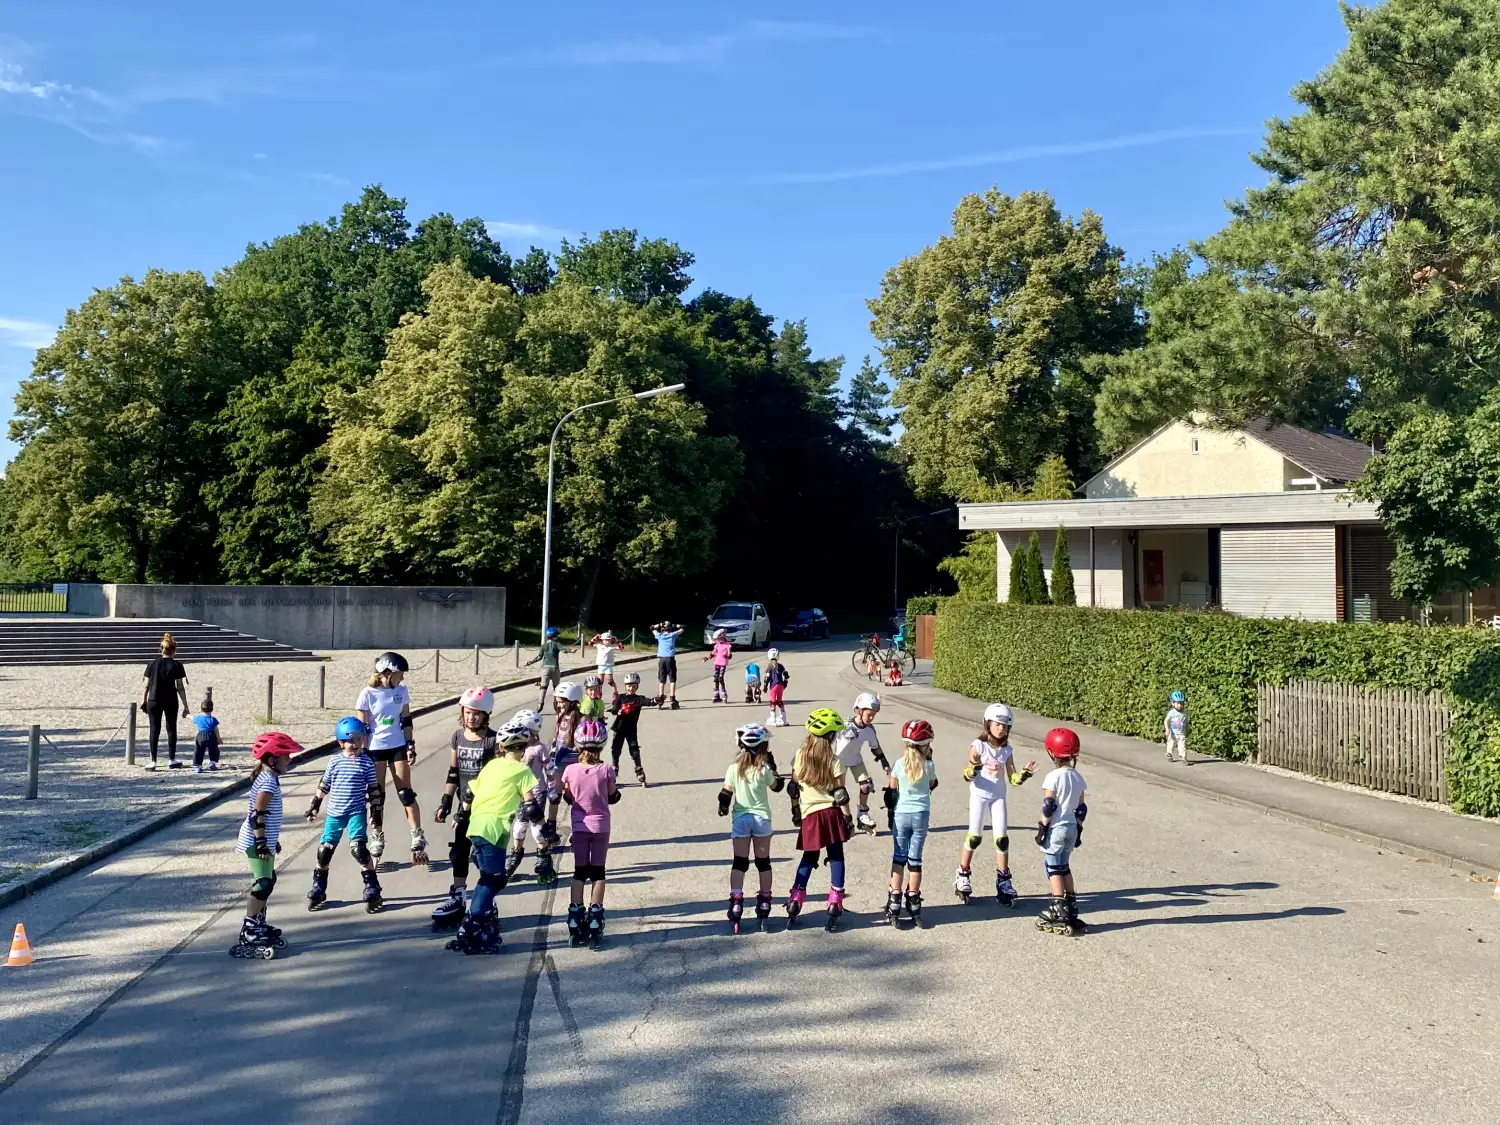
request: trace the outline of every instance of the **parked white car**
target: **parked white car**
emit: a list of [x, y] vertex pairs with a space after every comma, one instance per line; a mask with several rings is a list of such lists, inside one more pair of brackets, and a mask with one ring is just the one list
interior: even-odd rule
[[737, 646], [757, 649], [766, 646], [770, 638], [771, 622], [762, 603], [744, 602], [726, 602], [718, 607], [709, 617], [704, 632], [704, 644], [712, 644], [717, 629], [724, 629], [729, 640]]

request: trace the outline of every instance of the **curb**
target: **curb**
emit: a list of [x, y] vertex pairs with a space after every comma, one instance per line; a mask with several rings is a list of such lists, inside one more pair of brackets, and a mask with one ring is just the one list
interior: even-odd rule
[[[1226, 794], [1166, 775], [1159, 774], [1101, 756], [1093, 759], [1107, 769], [1117, 770], [1135, 778], [1236, 807], [1273, 816], [1291, 823], [1319, 830], [1386, 851], [1398, 853], [1471, 875], [1484, 875], [1489, 869], [1486, 865], [1470, 858], [1424, 847], [1362, 831], [1340, 824], [1284, 809], [1275, 805]], [[968, 721], [969, 717], [930, 703], [912, 702], [912, 706], [953, 720]], [[1030, 748], [1041, 748], [1041, 743], [1017, 734], [1015, 741]], [[839, 673], [848, 683], [863, 683], [852, 671]]]
[[[34, 870], [24, 877], [0, 890], [0, 910], [68, 876], [216, 803], [248, 787], [252, 778], [247, 774], [196, 797], [121, 834], [102, 841], [86, 851], [54, 860]], [[294, 764], [312, 760], [330, 753], [336, 746], [336, 741], [330, 740], [308, 748], [294, 758]], [[457, 704], [460, 694], [412, 710], [412, 718], [419, 718]], [[491, 685], [495, 692], [538, 684], [538, 675]], [[649, 655], [616, 660], [616, 666], [645, 662], [655, 658]], [[596, 669], [591, 664], [566, 670], [565, 676]]]

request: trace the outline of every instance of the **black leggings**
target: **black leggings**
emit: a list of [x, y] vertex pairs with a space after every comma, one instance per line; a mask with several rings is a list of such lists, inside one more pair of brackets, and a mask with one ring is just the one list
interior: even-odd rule
[[168, 754], [169, 760], [175, 760], [177, 740], [177, 710], [175, 701], [171, 705], [148, 704], [147, 709], [151, 755], [153, 763], [157, 760], [158, 746], [164, 719], [166, 729]]
[[451, 874], [454, 882], [466, 882], [469, 871], [471, 850], [472, 846], [469, 837], [470, 812], [461, 809], [454, 814], [453, 822], [454, 830], [454, 839], [450, 849]]
[[628, 741], [630, 755], [637, 767], [641, 767], [640, 747], [636, 730], [631, 728], [614, 730], [612, 740], [611, 751], [614, 767], [618, 770], [623, 746]]

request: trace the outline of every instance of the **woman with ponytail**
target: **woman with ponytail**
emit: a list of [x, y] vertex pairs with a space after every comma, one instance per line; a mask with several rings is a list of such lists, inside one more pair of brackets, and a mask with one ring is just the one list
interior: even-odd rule
[[190, 718], [192, 714], [186, 696], [186, 674], [183, 665], [175, 659], [176, 643], [172, 633], [165, 631], [160, 642], [160, 655], [148, 663], [144, 671], [141, 706], [148, 716], [151, 762], [146, 768], [152, 772], [157, 769], [158, 746], [163, 724], [167, 730], [168, 768], [181, 768], [183, 764], [176, 760], [177, 722], [179, 708], [182, 718]]

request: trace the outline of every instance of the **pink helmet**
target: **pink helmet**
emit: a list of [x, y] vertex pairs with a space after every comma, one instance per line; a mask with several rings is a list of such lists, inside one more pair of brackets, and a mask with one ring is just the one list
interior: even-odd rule
[[579, 747], [593, 747], [602, 746], [607, 738], [607, 733], [604, 723], [594, 718], [586, 718], [580, 722], [574, 734], [574, 746]]
[[482, 685], [475, 685], [466, 690], [460, 700], [460, 706], [488, 714], [493, 710], [494, 700], [492, 690]]
[[274, 756], [289, 756], [302, 752], [303, 748], [288, 735], [277, 731], [263, 732], [256, 738], [252, 746], [252, 756], [259, 761]]

